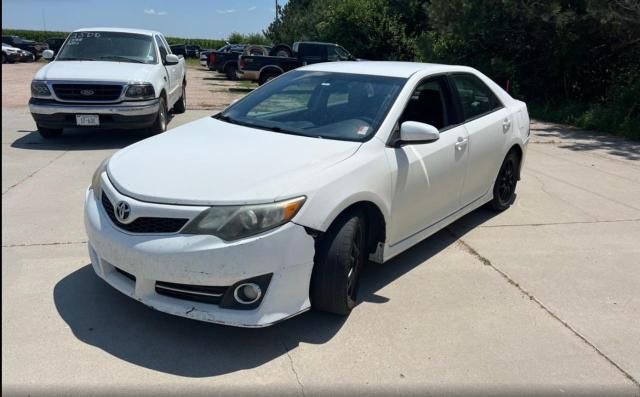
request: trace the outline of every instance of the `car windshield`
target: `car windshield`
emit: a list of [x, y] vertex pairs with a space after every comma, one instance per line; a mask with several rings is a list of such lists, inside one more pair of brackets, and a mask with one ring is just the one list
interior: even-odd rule
[[256, 90], [214, 117], [227, 122], [278, 132], [321, 138], [355, 141], [363, 141], [375, 134], [405, 82], [405, 78], [325, 72], [292, 71]]
[[157, 63], [156, 50], [151, 36], [138, 34], [115, 32], [73, 32], [55, 60], [61, 61], [70, 60], [109, 61], [141, 63], [152, 64]]

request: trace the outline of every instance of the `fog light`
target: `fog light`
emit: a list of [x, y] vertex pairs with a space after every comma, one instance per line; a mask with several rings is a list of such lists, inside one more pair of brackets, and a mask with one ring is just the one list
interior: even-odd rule
[[237, 286], [234, 291], [234, 297], [236, 301], [242, 304], [251, 304], [255, 302], [261, 298], [262, 292], [260, 288], [257, 284], [251, 283], [245, 283]]

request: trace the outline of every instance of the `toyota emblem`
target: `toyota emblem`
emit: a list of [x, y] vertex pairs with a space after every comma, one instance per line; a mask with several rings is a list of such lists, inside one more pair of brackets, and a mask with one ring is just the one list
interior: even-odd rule
[[117, 218], [120, 222], [124, 222], [125, 221], [129, 218], [131, 211], [130, 205], [126, 202], [124, 201], [120, 201], [117, 205], [115, 210], [115, 214]]

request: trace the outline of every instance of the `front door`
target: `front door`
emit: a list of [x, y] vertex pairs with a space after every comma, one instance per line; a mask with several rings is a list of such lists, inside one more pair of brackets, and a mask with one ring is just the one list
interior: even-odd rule
[[432, 125], [440, 130], [440, 139], [434, 142], [421, 144], [410, 144], [397, 148], [388, 148], [387, 156], [396, 174], [391, 211], [389, 234], [389, 243], [393, 245], [427, 228], [457, 211], [460, 207], [460, 196], [465, 176], [468, 156], [468, 141], [467, 130], [459, 121], [459, 117], [454, 110], [452, 98], [445, 77], [434, 77], [418, 84], [398, 123], [398, 128], [404, 121], [416, 121]]

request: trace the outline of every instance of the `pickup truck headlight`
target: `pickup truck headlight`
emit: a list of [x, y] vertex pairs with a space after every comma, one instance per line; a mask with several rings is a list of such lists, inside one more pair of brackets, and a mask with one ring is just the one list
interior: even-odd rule
[[47, 85], [43, 82], [32, 81], [31, 86], [31, 93], [32, 97], [50, 97], [51, 93]]
[[151, 99], [155, 98], [155, 92], [153, 86], [150, 84], [132, 84], [129, 85], [125, 94], [126, 98], [141, 99]]
[[94, 173], [92, 179], [91, 188], [94, 193], [94, 198], [99, 201], [101, 194], [101, 174], [105, 171], [109, 160], [111, 156], [109, 156], [102, 161]]
[[220, 206], [212, 207], [204, 211], [191, 221], [182, 232], [188, 234], [211, 234], [228, 241], [236, 240], [264, 232], [282, 225], [290, 221], [297, 213], [305, 201], [305, 196], [269, 204], [237, 206]]

